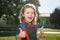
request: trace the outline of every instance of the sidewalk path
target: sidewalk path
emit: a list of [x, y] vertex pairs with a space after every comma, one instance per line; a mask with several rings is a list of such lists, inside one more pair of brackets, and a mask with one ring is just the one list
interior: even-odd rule
[[[43, 32], [46, 34], [60, 34], [60, 32]], [[39, 33], [39, 32], [38, 31], [38, 33]]]
[[60, 34], [60, 32], [45, 32], [43, 33], [50, 34]]
[[[43, 32], [46, 34], [60, 34], [60, 32]], [[11, 32], [9, 33], [14, 32], [16, 31], [0, 31], [2, 33], [6, 32], [4, 33], [9, 32]], [[39, 30], [38, 33], [40, 33]]]

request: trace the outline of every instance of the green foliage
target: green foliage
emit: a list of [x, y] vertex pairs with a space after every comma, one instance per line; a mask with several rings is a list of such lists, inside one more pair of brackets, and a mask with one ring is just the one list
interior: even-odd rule
[[18, 9], [18, 5], [24, 4], [19, 1], [21, 0], [2, 0], [0, 6], [0, 15], [1, 13], [0, 17], [2, 14], [11, 15], [12, 15], [17, 12], [19, 11], [15, 11], [21, 8], [20, 6]]
[[[6, 17], [4, 17], [8, 20], [7, 23], [9, 20], [13, 20], [14, 17], [15, 19], [15, 21], [18, 25], [18, 15], [20, 10], [24, 3], [23, 4], [22, 0], [1, 0], [0, 3], [1, 1], [0, 6], [0, 17], [2, 17], [5, 13]], [[17, 15], [14, 15], [15, 14]], [[17, 21], [16, 22], [16, 20], [17, 20]]]
[[18, 15], [19, 11], [24, 4], [28, 3], [32, 3], [36, 5], [38, 4], [39, 6], [39, 1], [35, 0], [32, 0], [35, 2], [33, 2], [29, 0], [30, 1], [25, 0], [27, 1], [21, 0], [1, 0], [0, 3], [0, 18], [3, 14], [12, 15], [15, 13], [17, 13]]
[[60, 9], [58, 8], [56, 8], [54, 12], [50, 15], [50, 21], [51, 23], [55, 24], [55, 28], [60, 28]]
[[40, 15], [38, 11], [37, 14], [37, 24], [40, 24], [40, 16], [38, 15]]
[[[0, 17], [4, 14], [5, 14], [7, 19], [10, 20], [12, 15], [13, 16], [13, 18], [14, 16], [17, 21], [18, 19], [19, 12], [22, 6], [27, 3], [32, 3], [38, 6], [39, 5], [39, 1], [35, 0], [32, 0], [35, 2], [33, 2], [29, 0], [30, 1], [26, 0], [27, 1], [23, 0], [1, 0], [0, 3]], [[15, 14], [17, 15], [14, 15]]]

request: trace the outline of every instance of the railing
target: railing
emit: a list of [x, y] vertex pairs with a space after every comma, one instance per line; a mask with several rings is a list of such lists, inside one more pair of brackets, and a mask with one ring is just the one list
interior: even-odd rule
[[0, 27], [0, 36], [7, 35], [15, 35], [16, 34], [15, 30], [16, 32], [16, 25], [8, 25], [4, 27]]

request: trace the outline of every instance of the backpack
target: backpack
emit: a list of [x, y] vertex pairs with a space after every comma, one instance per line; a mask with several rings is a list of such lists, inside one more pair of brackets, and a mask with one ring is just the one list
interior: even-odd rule
[[[20, 26], [22, 29], [23, 31], [26, 25], [23, 23], [21, 23]], [[35, 25], [36, 30], [39, 26], [38, 23], [37, 25]]]

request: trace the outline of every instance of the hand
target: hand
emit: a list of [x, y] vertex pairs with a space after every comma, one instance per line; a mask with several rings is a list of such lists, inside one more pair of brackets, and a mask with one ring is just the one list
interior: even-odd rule
[[22, 39], [23, 38], [27, 37], [26, 36], [26, 32], [24, 30], [23, 32], [21, 28], [19, 28]]
[[44, 26], [42, 26], [41, 29], [40, 33], [43, 34], [44, 32]]

